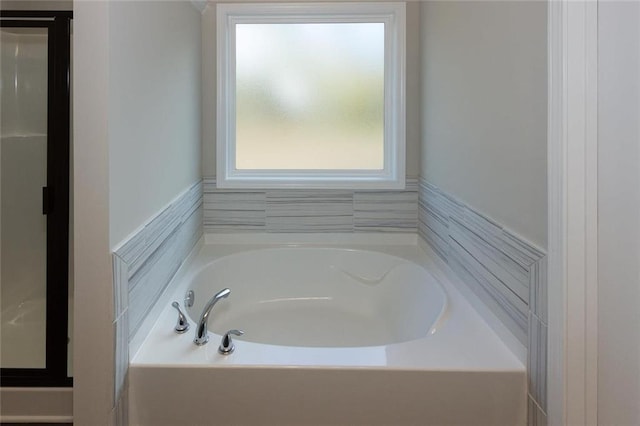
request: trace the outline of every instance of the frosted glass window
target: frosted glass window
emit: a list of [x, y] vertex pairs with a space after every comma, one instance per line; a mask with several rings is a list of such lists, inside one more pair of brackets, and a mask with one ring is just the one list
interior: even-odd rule
[[365, 169], [382, 170], [384, 163], [383, 135], [384, 119], [384, 23], [308, 23], [304, 24], [244, 24], [236, 26], [236, 169]]
[[217, 5], [217, 186], [225, 188], [404, 188], [405, 136], [404, 76], [405, 62], [405, 3], [344, 2], [340, 3], [238, 3]]

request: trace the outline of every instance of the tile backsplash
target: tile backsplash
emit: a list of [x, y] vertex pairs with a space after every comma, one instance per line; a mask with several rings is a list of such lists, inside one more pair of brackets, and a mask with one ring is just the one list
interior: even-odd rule
[[547, 258], [545, 253], [531, 244], [447, 193], [422, 179], [419, 184], [419, 219], [418, 232], [451, 268], [519, 340], [527, 349], [527, 358], [529, 425], [542, 426], [546, 424], [547, 388], [546, 384], [547, 364], [547, 281]]
[[204, 178], [204, 232], [266, 232], [270, 233], [287, 232], [416, 232], [418, 221], [418, 184], [416, 178], [407, 178], [405, 190], [296, 190], [233, 190], [216, 188], [215, 178]]
[[114, 295], [114, 358], [115, 364], [113, 421], [119, 426], [125, 426], [127, 422], [127, 378], [129, 359], [129, 343], [134, 334], [140, 329], [146, 315], [156, 302], [194, 246], [202, 235], [202, 182], [197, 182], [184, 192], [117, 249], [112, 254]]

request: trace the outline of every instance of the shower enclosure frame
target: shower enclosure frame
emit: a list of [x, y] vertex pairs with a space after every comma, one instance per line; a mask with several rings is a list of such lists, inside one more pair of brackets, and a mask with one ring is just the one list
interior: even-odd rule
[[68, 307], [69, 285], [69, 213], [70, 153], [70, 83], [71, 29], [72, 11], [11, 11], [0, 11], [0, 26], [19, 28], [47, 28], [48, 34], [47, 141], [47, 186], [43, 188], [42, 203], [42, 213], [47, 216], [46, 257], [46, 368], [0, 368], [1, 387], [72, 387], [72, 378], [68, 376]]

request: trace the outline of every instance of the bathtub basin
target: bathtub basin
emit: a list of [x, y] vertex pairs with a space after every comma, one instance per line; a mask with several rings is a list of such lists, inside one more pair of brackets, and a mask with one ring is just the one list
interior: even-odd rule
[[[129, 370], [129, 423], [137, 425], [436, 425], [526, 425], [526, 372], [522, 361], [515, 356], [472, 308], [447, 278], [446, 265], [414, 235], [244, 235], [209, 235], [194, 252], [188, 266], [182, 269], [147, 319], [154, 322], [150, 332], [142, 337], [136, 335], [131, 343], [132, 357]], [[217, 303], [209, 319], [209, 343], [203, 346], [194, 345], [195, 323], [208, 299], [222, 288], [231, 288], [231, 294]], [[187, 311], [192, 328], [185, 334], [175, 334], [176, 312], [170, 305], [173, 300], [182, 303], [189, 289], [194, 290], [196, 303]], [[232, 328], [244, 329], [245, 335], [233, 339], [237, 348], [230, 356], [217, 353], [222, 334]]]
[[288, 247], [262, 249], [226, 256], [211, 262], [197, 273], [188, 287], [195, 295], [193, 306], [187, 309], [192, 323], [197, 323], [204, 306], [211, 296], [225, 287], [231, 289], [231, 295], [217, 304], [210, 315], [211, 331], [220, 335], [231, 329], [242, 329], [245, 333], [241, 340], [252, 342], [297, 347], [352, 347], [385, 345], [413, 340], [426, 336], [444, 315], [446, 307], [446, 296], [442, 288], [428, 272], [418, 265], [405, 259], [378, 252], [341, 248]]

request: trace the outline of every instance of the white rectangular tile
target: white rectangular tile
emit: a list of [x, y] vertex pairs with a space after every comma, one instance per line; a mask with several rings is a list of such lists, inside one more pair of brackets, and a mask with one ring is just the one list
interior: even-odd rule
[[465, 209], [465, 205], [442, 191], [434, 186], [424, 181], [420, 181], [420, 196], [433, 211], [437, 215], [441, 216], [447, 220], [452, 217], [461, 220], [463, 217]]
[[455, 240], [488, 271], [498, 280], [503, 284], [506, 289], [512, 292], [526, 304], [528, 304], [529, 296], [529, 280], [528, 271], [524, 269], [517, 263], [513, 261], [507, 256], [490, 244], [454, 220], [452, 220], [449, 227], [449, 236]]
[[547, 396], [547, 326], [542, 323], [534, 314], [529, 314], [529, 321], [528, 365], [529, 393], [541, 408], [546, 412]]
[[546, 255], [531, 265], [529, 270], [530, 280], [530, 310], [546, 325], [548, 313], [547, 306], [547, 263], [548, 261]]
[[128, 372], [129, 362], [128, 342], [129, 330], [129, 323], [128, 312], [126, 309], [122, 314], [119, 319], [114, 322], [115, 334], [114, 372], [115, 376], [114, 385], [114, 401], [117, 403], [121, 396], [125, 385], [125, 380]]
[[123, 387], [123, 390], [119, 398], [116, 402], [115, 407], [113, 411], [114, 422], [115, 426], [129, 426], [129, 405], [128, 378], [127, 378]]
[[209, 231], [244, 231], [263, 232], [265, 227], [266, 219], [266, 196], [264, 192], [257, 192], [241, 191], [237, 192], [227, 191], [218, 191], [212, 188], [209, 193], [205, 193], [204, 198], [204, 227]]
[[185, 218], [190, 216], [192, 212], [202, 204], [202, 183], [196, 183], [181, 195], [181, 197], [168, 206], [159, 213], [136, 234], [120, 247], [116, 252], [129, 266], [129, 278], [135, 275], [144, 262], [149, 258], [166, 239], [172, 233], [180, 226]]
[[490, 276], [477, 261], [470, 256], [462, 247], [455, 243], [450, 244], [449, 259], [449, 264], [456, 273], [474, 292], [502, 321], [510, 330], [523, 344], [527, 344], [527, 324], [528, 308], [523, 302], [516, 298], [510, 297], [510, 292], [503, 291], [501, 284], [490, 278]]
[[528, 399], [528, 415], [527, 426], [547, 426], [548, 422], [546, 414], [545, 414], [532, 398], [529, 394]]
[[448, 243], [440, 238], [440, 236], [433, 232], [430, 228], [426, 227], [420, 227], [418, 231], [419, 235], [427, 242], [442, 259], [443, 261], [448, 263], [449, 257], [449, 247]]
[[416, 232], [417, 226], [417, 215], [418, 217], [417, 205], [418, 195], [416, 191], [378, 191], [354, 192], [354, 226], [356, 231], [367, 232]]
[[419, 221], [422, 226], [430, 229], [430, 231], [438, 235], [441, 240], [446, 241], [448, 240], [448, 233], [449, 219], [436, 214], [433, 210], [428, 207], [419, 204]]
[[312, 190], [305, 191], [299, 190], [269, 190], [266, 195], [266, 232], [353, 232], [353, 192], [348, 191]]
[[113, 253], [112, 256], [113, 276], [114, 296], [114, 318], [118, 319], [123, 312], [128, 308], [128, 265], [117, 254]]
[[515, 234], [511, 231], [507, 229], [503, 229], [503, 240], [506, 246], [512, 249], [511, 253], [515, 253], [522, 257], [524, 263], [529, 265], [537, 261], [546, 255], [544, 251], [538, 248], [521, 237]]

